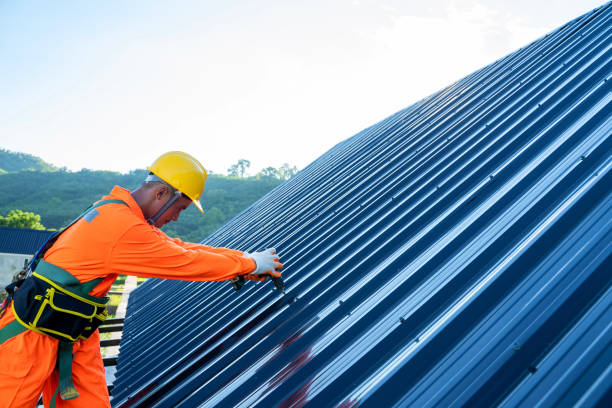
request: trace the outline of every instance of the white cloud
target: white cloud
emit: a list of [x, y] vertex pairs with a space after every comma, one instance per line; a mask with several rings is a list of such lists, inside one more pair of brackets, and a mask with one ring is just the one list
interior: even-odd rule
[[490, 7], [478, 1], [447, 1], [438, 14], [425, 16], [401, 15], [392, 17], [390, 24], [380, 27], [371, 35], [371, 39], [377, 43], [380, 50], [380, 58], [393, 61], [395, 71], [401, 70], [414, 77], [431, 78], [430, 93], [502, 57], [546, 33], [546, 28], [529, 26], [524, 19]]

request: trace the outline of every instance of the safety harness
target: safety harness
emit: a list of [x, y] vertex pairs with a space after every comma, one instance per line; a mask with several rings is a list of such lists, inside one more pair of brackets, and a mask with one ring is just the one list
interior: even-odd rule
[[88, 294], [105, 278], [99, 278], [83, 283], [67, 271], [42, 259], [47, 251], [62, 233], [83, 217], [89, 222], [99, 214], [96, 208], [106, 204], [117, 203], [127, 205], [124, 201], [116, 199], [102, 200], [93, 205], [67, 226], [50, 237], [41, 247], [28, 265], [28, 274], [26, 278], [8, 285], [6, 289], [9, 296], [0, 312], [1, 317], [12, 301], [15, 320], [0, 329], [0, 344], [28, 329], [59, 339], [57, 362], [59, 374], [59, 393], [63, 400], [75, 399], [79, 395], [72, 382], [72, 344], [80, 339], [87, 339], [107, 317], [106, 305], [109, 297], [95, 297]]

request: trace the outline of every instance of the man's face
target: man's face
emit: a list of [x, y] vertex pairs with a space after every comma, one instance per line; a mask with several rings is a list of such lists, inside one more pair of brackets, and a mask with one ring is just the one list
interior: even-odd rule
[[160, 228], [171, 221], [177, 221], [181, 212], [187, 208], [188, 208], [191, 203], [190, 199], [183, 197], [181, 197], [173, 203], [158, 219], [155, 224], [156, 228]]

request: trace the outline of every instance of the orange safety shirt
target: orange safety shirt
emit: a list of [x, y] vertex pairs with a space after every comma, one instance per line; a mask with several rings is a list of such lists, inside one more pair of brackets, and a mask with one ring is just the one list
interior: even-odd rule
[[60, 235], [57, 240], [44, 256], [44, 260], [64, 269], [82, 282], [88, 281], [98, 278], [106, 278], [89, 293], [94, 296], [102, 296], [107, 293], [118, 274], [157, 278], [198, 281], [217, 281], [226, 280], [255, 270], [255, 263], [253, 259], [243, 256], [243, 252], [225, 248], [217, 248], [194, 243], [187, 243], [175, 238], [171, 238], [159, 229], [147, 223], [140, 208], [128, 190], [115, 186], [109, 195], [105, 196], [101, 200], [118, 199], [128, 204], [115, 203], [107, 204], [94, 209], [92, 214], [82, 218]]
[[[255, 261], [243, 256], [243, 252], [224, 248], [216, 248], [169, 238], [165, 233], [147, 223], [140, 208], [127, 190], [116, 186], [105, 199], [118, 199], [128, 204], [114, 203], [103, 205], [92, 210], [62, 233], [44, 257], [46, 261], [64, 269], [82, 282], [98, 278], [105, 278], [89, 293], [94, 296], [105, 296], [118, 274], [185, 280], [226, 280], [255, 270]], [[58, 385], [58, 372], [55, 368], [59, 340], [27, 329], [0, 345], [0, 408], [35, 406], [42, 391], [45, 406], [49, 406]], [[77, 399], [64, 401], [56, 397], [56, 408], [110, 407], [99, 341], [99, 335], [97, 330], [87, 339], [77, 341], [73, 347], [73, 381], [80, 395]], [[0, 329], [15, 320], [11, 305], [0, 318]]]

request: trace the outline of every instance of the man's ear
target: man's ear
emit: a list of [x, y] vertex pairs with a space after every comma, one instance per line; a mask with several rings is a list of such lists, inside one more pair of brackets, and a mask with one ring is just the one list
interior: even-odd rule
[[164, 185], [160, 185], [156, 190], [155, 194], [155, 198], [159, 200], [160, 200], [166, 196], [169, 192], [169, 188], [168, 187]]

